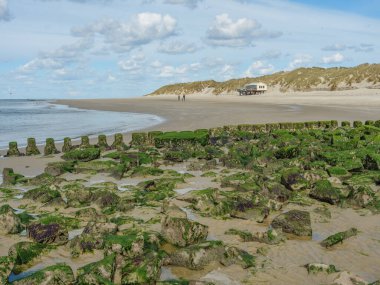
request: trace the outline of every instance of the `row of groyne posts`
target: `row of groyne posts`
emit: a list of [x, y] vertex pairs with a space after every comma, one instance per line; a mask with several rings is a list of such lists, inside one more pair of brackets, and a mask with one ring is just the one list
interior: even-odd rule
[[[376, 121], [368, 120], [363, 123], [362, 121], [353, 121], [353, 124], [349, 121], [343, 121], [339, 124], [337, 120], [330, 120], [328, 121], [291, 122], [278, 123], [256, 124], [245, 124], [233, 126], [228, 126], [213, 128], [206, 130], [202, 129], [197, 131], [206, 131], [208, 134], [208, 138], [210, 141], [214, 138], [223, 133], [231, 134], [236, 131], [254, 132], [269, 132], [280, 129], [293, 131], [297, 130], [318, 129], [332, 129], [340, 127], [352, 127], [356, 128], [364, 126], [370, 126], [380, 128], [380, 120]], [[74, 146], [72, 143], [71, 138], [68, 137], [64, 138], [62, 152], [65, 153], [77, 148], [99, 147], [102, 150], [113, 150], [111, 149], [121, 150], [125, 149], [126, 145], [123, 140], [123, 136], [120, 132], [114, 135], [114, 142], [110, 145], [108, 145], [106, 135], [99, 135], [97, 144], [92, 146], [88, 136], [82, 136], [80, 145]], [[6, 156], [32, 156], [42, 154], [37, 146], [35, 138], [28, 138], [25, 153], [20, 152], [18, 148], [17, 142], [10, 142]], [[153, 131], [148, 133], [133, 133], [132, 136], [131, 146], [154, 145], [159, 136], [165, 133], [158, 131]], [[56, 148], [54, 138], [47, 138], [43, 153], [47, 155], [57, 154], [61, 152]]]
[[[40, 149], [37, 146], [35, 138], [27, 138], [27, 145], [25, 149], [25, 153], [23, 153], [19, 150], [17, 142], [9, 142], [9, 148], [6, 155], [7, 157], [24, 156], [24, 155], [29, 156], [40, 155], [41, 153]], [[106, 135], [99, 135], [97, 144], [93, 147], [97, 147], [103, 150], [119, 149], [124, 149], [125, 145], [123, 139], [123, 135], [119, 133], [114, 135], [114, 141], [111, 146], [107, 143], [107, 139]], [[90, 140], [88, 136], [82, 136], [80, 145], [74, 146], [70, 137], [64, 138], [62, 149], [61, 151], [64, 153], [68, 152], [76, 148], [85, 148], [92, 147]], [[47, 138], [46, 143], [43, 150], [43, 154], [46, 156], [60, 153], [55, 144], [55, 140], [52, 138]]]

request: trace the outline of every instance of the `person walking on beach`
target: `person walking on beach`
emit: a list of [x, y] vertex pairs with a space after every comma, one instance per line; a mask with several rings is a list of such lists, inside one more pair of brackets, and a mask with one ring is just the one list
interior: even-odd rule
[[178, 95], [178, 101], [182, 100], [180, 99], [180, 95]]
[[183, 95], [182, 100], [183, 101], [185, 101], [186, 100], [185, 95]]

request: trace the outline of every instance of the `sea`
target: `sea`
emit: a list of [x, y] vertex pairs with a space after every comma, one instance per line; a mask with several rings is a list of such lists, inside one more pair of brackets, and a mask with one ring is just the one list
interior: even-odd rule
[[124, 112], [115, 112], [79, 109], [56, 104], [52, 101], [46, 100], [8, 100], [4, 99], [0, 101], [0, 149], [7, 149], [10, 141], [16, 141], [19, 147], [26, 147], [27, 138], [32, 137], [36, 139], [37, 144], [44, 144], [46, 138], [54, 138], [56, 142], [63, 141], [64, 137], [69, 137], [74, 140], [79, 138], [84, 135], [94, 137], [100, 134], [112, 135], [113, 133], [134, 131], [156, 125], [162, 123], [164, 119], [155, 115]]

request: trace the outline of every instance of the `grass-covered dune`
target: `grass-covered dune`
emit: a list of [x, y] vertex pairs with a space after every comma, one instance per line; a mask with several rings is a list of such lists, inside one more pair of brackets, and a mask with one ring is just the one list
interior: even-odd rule
[[156, 90], [148, 95], [177, 94], [188, 94], [201, 93], [211, 89], [213, 94], [218, 95], [222, 93], [228, 93], [233, 92], [245, 85], [252, 82], [264, 82], [270, 87], [278, 87], [282, 92], [291, 91], [333, 90], [342, 90], [354, 88], [359, 84], [369, 88], [376, 86], [380, 83], [380, 64], [363, 64], [358, 66], [350, 68], [341, 67], [325, 68], [316, 67], [308, 68], [299, 68], [292, 71], [284, 71], [255, 78], [247, 78], [233, 79], [223, 82], [218, 82], [213, 80], [174, 84], [164, 86]]

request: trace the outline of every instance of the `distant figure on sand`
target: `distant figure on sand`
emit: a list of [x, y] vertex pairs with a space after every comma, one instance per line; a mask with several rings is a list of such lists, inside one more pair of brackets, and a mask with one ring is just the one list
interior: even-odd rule
[[178, 95], [178, 101], [180, 101], [180, 95]]
[[185, 95], [183, 95], [182, 100], [183, 101], [185, 101], [186, 100]]

